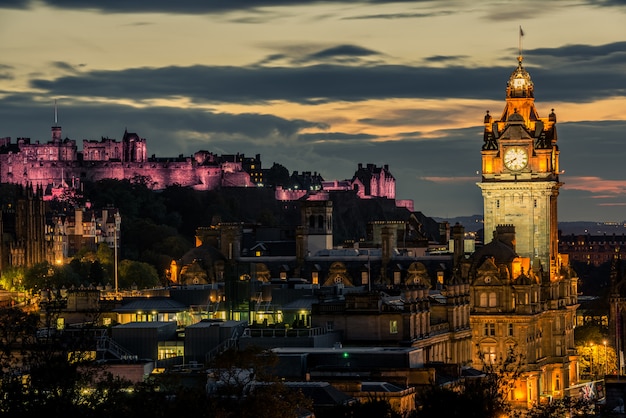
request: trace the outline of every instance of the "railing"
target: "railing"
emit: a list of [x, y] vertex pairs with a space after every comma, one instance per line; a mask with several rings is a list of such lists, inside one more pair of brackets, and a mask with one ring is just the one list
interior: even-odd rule
[[324, 327], [318, 327], [314, 328], [291, 329], [277, 328], [246, 328], [243, 333], [242, 338], [281, 338], [304, 337], [312, 337], [326, 334], [328, 330]]
[[224, 341], [217, 346], [206, 353], [205, 358], [206, 363], [208, 364], [216, 357], [223, 352], [227, 350], [236, 346], [240, 337], [241, 337], [244, 332], [241, 326], [233, 327], [230, 338]]
[[97, 338], [97, 351], [102, 352], [108, 352], [110, 353], [119, 359], [124, 360], [136, 360], [137, 356], [123, 347], [107, 336], [101, 336]]

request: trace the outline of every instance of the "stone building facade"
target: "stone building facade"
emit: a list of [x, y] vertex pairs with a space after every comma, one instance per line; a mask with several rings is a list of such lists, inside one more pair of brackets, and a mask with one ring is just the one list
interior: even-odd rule
[[162, 189], [175, 184], [192, 187], [197, 190], [212, 190], [222, 187], [250, 187], [254, 186], [249, 173], [244, 170], [244, 166], [258, 168], [261, 164], [258, 154], [256, 159], [251, 159], [239, 154], [235, 156], [219, 156], [207, 151], [198, 151], [191, 157], [162, 158], [148, 157], [146, 140], [135, 133], [125, 131], [121, 141], [109, 138], [103, 138], [99, 141], [83, 140], [83, 150], [79, 151], [75, 140], [62, 138], [61, 126], [52, 126], [52, 140], [45, 143], [33, 142], [28, 138], [18, 138], [14, 144], [9, 137], [0, 139], [0, 182], [7, 183], [40, 185], [44, 187], [44, 197], [49, 199], [67, 189], [79, 189], [81, 181], [96, 181], [104, 179], [127, 179], [142, 178], [154, 189]]
[[577, 302], [577, 276], [570, 266], [568, 257], [558, 253], [557, 198], [561, 183], [559, 179], [559, 150], [557, 145], [556, 116], [553, 111], [548, 118], [540, 118], [534, 103], [534, 86], [520, 56], [517, 68], [512, 73], [507, 85], [505, 107], [500, 119], [494, 120], [488, 112], [484, 119], [484, 142], [482, 148], [482, 181], [478, 184], [484, 197], [484, 219], [485, 237], [493, 233], [493, 240], [460, 264], [459, 274], [470, 283], [472, 336], [475, 347], [474, 366], [480, 368], [483, 362], [497, 362], [511, 347], [524, 358], [524, 372], [511, 395], [511, 402], [522, 407], [531, 407], [545, 397], [562, 398], [567, 388], [578, 383], [577, 359], [574, 347], [574, 331]]
[[42, 197], [43, 191], [41, 187], [20, 187], [7, 187], [3, 197], [4, 203], [0, 209], [0, 272], [9, 267], [31, 267], [35, 264], [50, 260], [52, 244], [46, 239], [45, 204]]

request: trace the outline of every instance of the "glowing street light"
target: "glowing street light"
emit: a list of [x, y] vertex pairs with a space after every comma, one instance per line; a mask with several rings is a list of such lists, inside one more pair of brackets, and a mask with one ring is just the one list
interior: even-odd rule
[[121, 217], [118, 211], [114, 215], [114, 224], [115, 222], [114, 231], [114, 264], [115, 264], [114, 268], [115, 290], [115, 297], [118, 298], [118, 232], [120, 227], [121, 221]]

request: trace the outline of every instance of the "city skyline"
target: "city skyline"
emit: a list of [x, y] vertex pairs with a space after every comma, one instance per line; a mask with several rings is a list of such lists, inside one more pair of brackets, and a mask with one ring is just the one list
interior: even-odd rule
[[626, 33], [623, 29], [626, 1], [494, 2], [347, 0], [332, 2], [277, 0], [206, 2], [13, 0], [0, 5], [3, 17], [0, 32], [0, 136], [26, 137], [43, 142], [49, 140], [55, 99], [63, 135], [78, 141], [106, 136], [121, 139], [125, 128], [148, 139], [148, 153], [162, 157], [190, 154], [201, 149], [222, 154], [260, 154], [265, 168], [278, 161], [292, 171], [319, 171], [327, 180], [350, 178], [359, 163], [387, 164], [397, 181], [397, 198], [415, 200], [415, 209], [435, 218], [482, 214], [482, 196], [478, 187], [483, 117], [487, 109], [497, 118], [504, 107], [506, 82], [515, 68], [521, 45], [524, 64], [534, 82], [537, 108], [543, 118], [555, 108], [562, 168], [559, 221], [623, 221], [626, 202], [626, 173], [621, 166], [626, 153], [620, 141], [626, 128], [626, 102], [624, 85]]

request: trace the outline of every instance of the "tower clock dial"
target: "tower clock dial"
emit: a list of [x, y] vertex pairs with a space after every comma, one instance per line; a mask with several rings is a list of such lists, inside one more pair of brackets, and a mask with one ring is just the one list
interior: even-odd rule
[[528, 156], [527, 152], [524, 148], [518, 147], [511, 147], [506, 150], [504, 154], [504, 163], [507, 168], [511, 170], [518, 171], [526, 167], [528, 163]]

